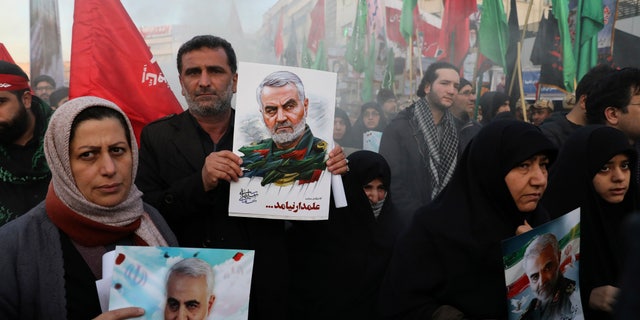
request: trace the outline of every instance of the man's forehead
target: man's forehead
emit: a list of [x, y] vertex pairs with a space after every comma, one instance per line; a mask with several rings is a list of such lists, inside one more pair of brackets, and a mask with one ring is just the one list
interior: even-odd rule
[[202, 47], [204, 48], [195, 49], [184, 53], [181, 58], [181, 61], [183, 65], [183, 68], [188, 68], [196, 66], [200, 66], [204, 65], [210, 67], [221, 66], [230, 69], [228, 58], [225, 51], [221, 48], [217, 48], [213, 49], [212, 48]]

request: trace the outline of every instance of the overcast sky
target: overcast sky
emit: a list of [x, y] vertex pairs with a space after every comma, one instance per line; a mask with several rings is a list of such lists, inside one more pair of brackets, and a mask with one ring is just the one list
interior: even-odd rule
[[[254, 33], [262, 24], [262, 14], [278, 0], [140, 0], [122, 0], [123, 5], [137, 26], [151, 26], [173, 24], [187, 24], [197, 21], [227, 21], [230, 8], [232, 1], [236, 3], [244, 33]], [[0, 42], [4, 43], [10, 53], [16, 62], [29, 62], [29, 0], [0, 0]], [[73, 6], [74, 0], [58, 0], [63, 54], [65, 60], [69, 60], [70, 50], [71, 34], [73, 19]]]

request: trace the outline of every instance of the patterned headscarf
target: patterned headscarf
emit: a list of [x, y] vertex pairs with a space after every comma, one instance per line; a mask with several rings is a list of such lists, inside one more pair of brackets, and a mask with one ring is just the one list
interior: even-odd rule
[[135, 233], [149, 245], [166, 245], [166, 241], [159, 232], [143, 208], [142, 194], [133, 183], [128, 195], [123, 202], [111, 207], [102, 206], [91, 202], [86, 199], [77, 187], [71, 169], [69, 153], [71, 129], [72, 123], [79, 113], [88, 108], [97, 106], [109, 108], [117, 111], [125, 117], [131, 138], [130, 142], [133, 161], [132, 174], [132, 184], [135, 179], [138, 162], [138, 148], [132, 126], [124, 113], [117, 105], [105, 99], [87, 96], [71, 100], [61, 106], [52, 116], [44, 140], [44, 149], [46, 158], [51, 170], [53, 191], [59, 200], [70, 209], [82, 217], [106, 226], [119, 227], [130, 225], [141, 218], [141, 222]]

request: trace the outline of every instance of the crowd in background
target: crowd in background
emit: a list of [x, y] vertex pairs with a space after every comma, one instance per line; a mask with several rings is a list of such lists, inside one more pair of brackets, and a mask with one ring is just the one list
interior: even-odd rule
[[[230, 217], [228, 213], [229, 185], [242, 176], [242, 159], [232, 151], [235, 112], [230, 104], [238, 82], [236, 55], [228, 41], [214, 36], [196, 36], [178, 50], [178, 68], [181, 87], [189, 107], [185, 112], [154, 121], [142, 130], [139, 148], [129, 121], [118, 105], [97, 97], [79, 97], [68, 101], [68, 88], [60, 88], [46, 75], [32, 80], [16, 65], [0, 61], [0, 186], [0, 250], [6, 255], [0, 264], [0, 316], [13, 319], [72, 318], [123, 319], [142, 315], [143, 309], [129, 308], [101, 313], [93, 283], [101, 272], [100, 255], [118, 245], [162, 245], [246, 249], [256, 250], [248, 317], [252, 319], [507, 319], [507, 307], [500, 241], [528, 231], [579, 206], [581, 210], [580, 279], [565, 279], [559, 273], [559, 249], [540, 237], [536, 254], [525, 255], [525, 272], [536, 297], [525, 309], [521, 319], [574, 318], [576, 311], [574, 297], [580, 295], [585, 319], [627, 318], [635, 312], [632, 293], [621, 280], [638, 281], [626, 263], [637, 260], [638, 252], [627, 253], [625, 243], [632, 242], [622, 230], [628, 219], [637, 219], [639, 170], [638, 143], [640, 136], [640, 69], [597, 66], [580, 80], [575, 95], [567, 95], [561, 108], [545, 98], [523, 105], [500, 91], [484, 92], [476, 103], [477, 89], [447, 62], [435, 62], [426, 69], [411, 105], [400, 107], [393, 90], [379, 89], [375, 101], [363, 101], [356, 115], [336, 107], [333, 138], [340, 146], [326, 151], [329, 159], [323, 164], [332, 174], [341, 175], [350, 205], [341, 209], [331, 205], [328, 221], [293, 221]], [[289, 82], [277, 86], [296, 91], [293, 106], [306, 106], [303, 91]], [[300, 140], [294, 132], [291, 142], [273, 132], [274, 149]], [[208, 308], [188, 309], [202, 316], [210, 313], [211, 303]], [[579, 292], [572, 290], [579, 281]]]

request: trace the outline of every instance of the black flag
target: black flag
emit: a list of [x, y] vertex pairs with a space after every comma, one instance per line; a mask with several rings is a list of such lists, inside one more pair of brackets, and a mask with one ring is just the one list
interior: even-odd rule
[[547, 17], [541, 19], [537, 36], [534, 43], [530, 60], [534, 65], [541, 65], [540, 79], [539, 82], [544, 85], [554, 86], [564, 90], [563, 79], [562, 48], [557, 19], [550, 12]]

